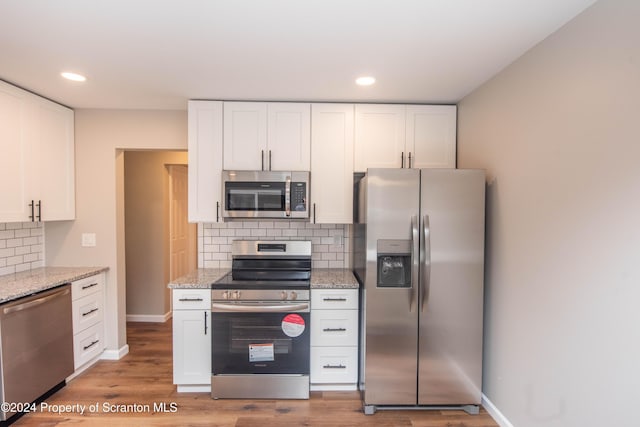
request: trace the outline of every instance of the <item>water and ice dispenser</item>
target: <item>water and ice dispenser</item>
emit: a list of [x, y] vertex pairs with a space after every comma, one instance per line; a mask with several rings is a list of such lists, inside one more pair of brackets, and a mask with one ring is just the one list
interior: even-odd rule
[[377, 241], [377, 287], [390, 288], [407, 288], [411, 287], [411, 270], [412, 266], [411, 245], [411, 240], [393, 240], [381, 239]]

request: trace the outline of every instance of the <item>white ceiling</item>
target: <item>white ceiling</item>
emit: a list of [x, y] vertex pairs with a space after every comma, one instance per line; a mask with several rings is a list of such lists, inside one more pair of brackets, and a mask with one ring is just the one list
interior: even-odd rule
[[[593, 3], [595, 0], [0, 0], [0, 78], [74, 108], [185, 109], [187, 99], [347, 101], [455, 103]], [[62, 80], [60, 72], [69, 70], [86, 75], [89, 80], [82, 84]], [[377, 77], [377, 83], [370, 87], [356, 87], [353, 79], [365, 73]]]

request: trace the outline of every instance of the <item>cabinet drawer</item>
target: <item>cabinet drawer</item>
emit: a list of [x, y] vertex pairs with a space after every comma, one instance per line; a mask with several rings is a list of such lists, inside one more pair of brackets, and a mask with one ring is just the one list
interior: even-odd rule
[[315, 384], [330, 383], [357, 383], [358, 362], [357, 358], [358, 352], [356, 347], [315, 347], [311, 346], [310, 382]]
[[312, 310], [311, 315], [311, 346], [356, 346], [358, 341], [358, 310]]
[[72, 299], [75, 300], [79, 299], [91, 294], [103, 291], [105, 284], [105, 277], [104, 272], [96, 275], [87, 277], [76, 281], [72, 282]]
[[73, 317], [73, 330], [75, 334], [82, 331], [88, 327], [103, 321], [104, 313], [104, 300], [102, 292], [98, 293], [95, 293], [73, 301], [72, 303]]
[[208, 288], [204, 289], [177, 289], [173, 290], [173, 310], [188, 310], [192, 309], [196, 310], [207, 310], [211, 308], [211, 290]]
[[105, 347], [104, 342], [104, 331], [103, 322], [100, 322], [74, 335], [74, 368], [77, 369], [84, 364], [94, 358], [100, 355]]
[[311, 306], [313, 310], [320, 309], [358, 309], [358, 289], [313, 289], [311, 292]]

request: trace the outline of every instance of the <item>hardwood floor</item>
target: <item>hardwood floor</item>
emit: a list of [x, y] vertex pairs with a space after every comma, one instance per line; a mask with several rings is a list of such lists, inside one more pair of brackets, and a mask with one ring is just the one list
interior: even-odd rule
[[[171, 320], [164, 324], [150, 323], [130, 323], [127, 328], [130, 353], [118, 361], [100, 361], [37, 407], [38, 411], [24, 416], [15, 422], [14, 426], [48, 426], [71, 425], [108, 426], [262, 426], [266, 427], [299, 426], [404, 426], [427, 427], [498, 427], [495, 422], [482, 408], [479, 415], [469, 415], [461, 411], [380, 411], [370, 417], [363, 414], [358, 392], [312, 392], [310, 400], [211, 400], [209, 393], [177, 393], [172, 381]], [[64, 413], [55, 413], [56, 405], [69, 405]], [[79, 413], [84, 405], [84, 414]]]

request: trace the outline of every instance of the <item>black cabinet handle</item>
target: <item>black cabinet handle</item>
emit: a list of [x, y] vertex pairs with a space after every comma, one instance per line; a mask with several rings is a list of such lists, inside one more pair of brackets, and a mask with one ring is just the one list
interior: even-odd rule
[[95, 312], [99, 310], [98, 308], [95, 308], [91, 310], [82, 314], [83, 317]]
[[216, 222], [219, 222], [219, 206], [220, 202], [218, 200], [216, 203]]
[[30, 222], [35, 222], [35, 214], [34, 210], [35, 204], [33, 200], [32, 200], [30, 204], [27, 206], [29, 206], [31, 210], [31, 214], [29, 217], [29, 219], [32, 221]]
[[325, 328], [324, 327], [323, 332], [345, 332], [346, 330], [346, 328]]
[[269, 160], [268, 158], [269, 162], [269, 171], [271, 171], [271, 150], [269, 150], [268, 152]]
[[412, 168], [412, 154], [413, 153], [409, 152], [408, 157], [408, 168]]
[[82, 290], [85, 290], [98, 285], [97, 281], [96, 283], [94, 283], [87, 285], [81, 287]]
[[204, 313], [204, 335], [207, 335], [207, 316], [208, 312], [206, 310]]
[[404, 152], [401, 152], [401, 168], [404, 168]]
[[343, 364], [335, 365], [330, 365], [328, 364], [323, 366], [324, 369], [346, 369], [346, 366], [342, 365]]
[[201, 298], [180, 298], [179, 301], [184, 302], [196, 302], [203, 301], [203, 299]]
[[345, 298], [323, 298], [323, 301], [334, 302], [345, 302], [348, 300]]
[[83, 347], [83, 350], [86, 350], [90, 348], [100, 342], [98, 341], [100, 340], [96, 340], [92, 342], [88, 345]]
[[38, 213], [37, 218], [38, 216], [38, 222], [41, 222], [41, 213], [42, 207], [41, 200], [39, 200], [37, 204], [38, 209]]
[[264, 164], [264, 150], [261, 150], [261, 170], [265, 171]]

